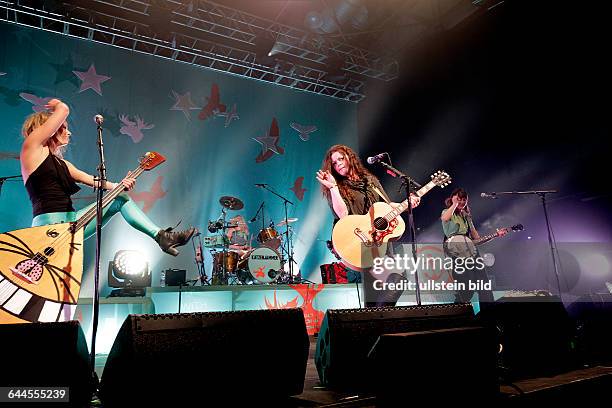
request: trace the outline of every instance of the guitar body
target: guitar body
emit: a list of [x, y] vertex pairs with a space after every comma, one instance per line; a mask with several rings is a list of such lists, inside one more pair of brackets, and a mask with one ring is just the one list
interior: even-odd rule
[[[52, 322], [72, 320], [75, 312], [80, 290], [83, 271], [83, 251], [84, 227], [96, 217], [96, 207], [88, 209], [75, 223], [64, 223], [28, 228], [0, 234], [0, 324], [15, 323]], [[131, 177], [137, 178], [145, 171], [151, 170], [166, 160], [158, 152], [148, 152], [139, 160], [139, 166], [131, 172]], [[108, 206], [125, 188], [120, 184], [105, 194], [102, 200], [102, 208]]]
[[377, 202], [372, 205], [366, 215], [349, 215], [339, 220], [334, 227], [332, 237], [334, 249], [342, 259], [342, 263], [351, 269], [359, 271], [373, 266], [375, 258], [385, 256], [387, 249], [387, 241], [400, 238], [405, 230], [405, 223], [401, 217], [397, 217], [388, 222], [383, 218], [394, 209], [391, 205], [384, 202]]
[[72, 223], [63, 223], [29, 228], [4, 233], [0, 233], [0, 324], [39, 322], [51, 322], [72, 320], [80, 291], [83, 268], [83, 228], [73, 233], [70, 228]]

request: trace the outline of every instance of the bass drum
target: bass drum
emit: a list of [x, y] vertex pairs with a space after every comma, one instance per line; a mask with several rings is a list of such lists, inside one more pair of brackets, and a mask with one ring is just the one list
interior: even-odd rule
[[268, 247], [261, 247], [253, 250], [248, 256], [248, 271], [251, 276], [256, 282], [263, 283], [273, 283], [279, 279], [282, 269], [282, 265], [281, 258], [278, 252]]

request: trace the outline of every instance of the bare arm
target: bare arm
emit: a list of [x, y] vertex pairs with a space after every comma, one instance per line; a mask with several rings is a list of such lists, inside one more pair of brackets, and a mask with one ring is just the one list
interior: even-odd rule
[[[64, 160], [67, 166], [71, 176], [74, 181], [93, 187], [94, 185], [94, 176], [91, 175], [79, 169], [67, 160]], [[134, 186], [135, 182], [135, 179], [130, 177], [130, 172], [121, 182], [127, 190], [131, 190]], [[108, 181], [106, 183], [105, 190], [112, 190], [119, 184]]]
[[348, 215], [348, 209], [345, 202], [340, 193], [337, 184], [330, 189], [330, 193], [332, 201], [332, 206], [334, 211], [339, 218], [342, 218]]
[[329, 189], [332, 202], [332, 206], [333, 210], [340, 219], [348, 215], [348, 209], [346, 204], [339, 191], [338, 186], [333, 176], [328, 172], [320, 170], [316, 174], [316, 179], [324, 186]]
[[441, 220], [444, 222], [449, 222], [457, 207], [457, 203], [453, 203], [448, 209], [444, 210], [441, 216]]

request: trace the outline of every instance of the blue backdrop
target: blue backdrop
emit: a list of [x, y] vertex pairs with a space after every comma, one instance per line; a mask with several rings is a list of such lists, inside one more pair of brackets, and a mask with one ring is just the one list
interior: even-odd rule
[[[229, 216], [241, 214], [248, 220], [254, 215], [263, 200], [266, 204], [266, 221], [279, 222], [284, 216], [282, 201], [267, 191], [255, 187], [254, 183], [266, 183], [296, 204], [289, 207], [289, 216], [300, 218], [296, 224], [295, 253], [303, 277], [320, 282], [318, 265], [332, 259], [324, 244], [331, 232], [331, 215], [314, 176], [329, 145], [342, 142], [357, 148], [356, 111], [354, 104], [245, 79], [168, 60], [58, 35], [2, 23], [0, 27], [0, 123], [3, 133], [0, 143], [0, 177], [19, 174], [20, 129], [24, 118], [45, 103], [45, 98], [58, 97], [71, 107], [69, 126], [73, 135], [65, 157], [83, 170], [93, 174], [97, 166], [96, 131], [92, 116], [101, 112], [105, 117], [105, 149], [109, 179], [116, 182], [137, 165], [139, 156], [148, 151], [157, 151], [166, 156], [168, 162], [138, 179], [133, 198], [160, 227], [174, 226], [181, 219], [181, 228], [194, 224], [206, 233], [207, 221], [220, 215], [219, 197], [228, 195], [240, 198], [246, 206], [240, 211], [230, 211]], [[118, 214], [104, 230], [102, 248], [102, 295], [108, 293], [106, 282], [107, 263], [119, 249], [138, 249], [150, 261], [154, 285], [158, 284], [160, 271], [169, 268], [187, 268], [189, 279], [198, 276], [190, 243], [177, 258], [163, 254], [151, 239], [130, 228]], [[0, 196], [0, 230], [7, 231], [28, 227], [31, 222], [31, 206], [22, 182], [6, 181]], [[82, 296], [91, 296], [95, 237], [87, 241]], [[216, 90], [227, 111], [203, 112], [203, 108]], [[84, 188], [75, 197], [75, 207], [80, 208], [95, 200], [92, 189]], [[316, 131], [301, 137], [295, 125], [316, 126]], [[239, 118], [230, 119], [227, 115], [234, 106]], [[207, 253], [205, 266], [210, 277], [211, 259]], [[249, 226], [255, 234], [262, 224]], [[278, 134], [273, 129], [273, 121], [278, 123]]]

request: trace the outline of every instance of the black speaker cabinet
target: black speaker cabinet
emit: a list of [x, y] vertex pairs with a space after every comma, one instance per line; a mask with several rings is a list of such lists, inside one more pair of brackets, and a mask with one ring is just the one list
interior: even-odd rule
[[157, 403], [161, 401], [176, 406], [201, 406], [206, 402], [222, 400], [271, 401], [302, 393], [309, 349], [309, 342], [302, 309], [287, 309], [282, 310], [268, 310], [179, 314], [141, 315], [130, 315], [122, 325], [109, 355], [100, 384], [100, 398], [106, 407], [121, 407], [127, 404]]
[[325, 385], [333, 389], [346, 390], [366, 390], [372, 385], [372, 368], [368, 359], [368, 354], [380, 336], [385, 334], [470, 326], [475, 324], [473, 309], [470, 304], [445, 304], [439, 305], [328, 310], [322, 324], [317, 343], [315, 361], [320, 380]]
[[497, 374], [497, 350], [496, 335], [493, 327], [464, 327], [382, 335], [370, 354], [373, 361], [373, 380], [377, 400], [376, 407], [392, 407], [405, 405], [406, 401], [415, 400], [429, 401], [435, 405], [442, 403], [449, 403], [455, 406], [464, 406], [475, 403], [494, 403], [499, 394], [499, 386]]
[[[8, 324], [0, 325], [0, 338], [3, 353], [0, 374], [0, 387], [67, 387], [69, 403], [63, 402], [52, 403], [47, 399], [45, 403], [37, 402], [32, 404], [43, 406], [76, 407], [88, 406], [94, 388], [94, 384], [87, 345], [82, 329], [78, 321], [22, 324]], [[12, 406], [31, 406], [25, 403], [16, 403]]]

